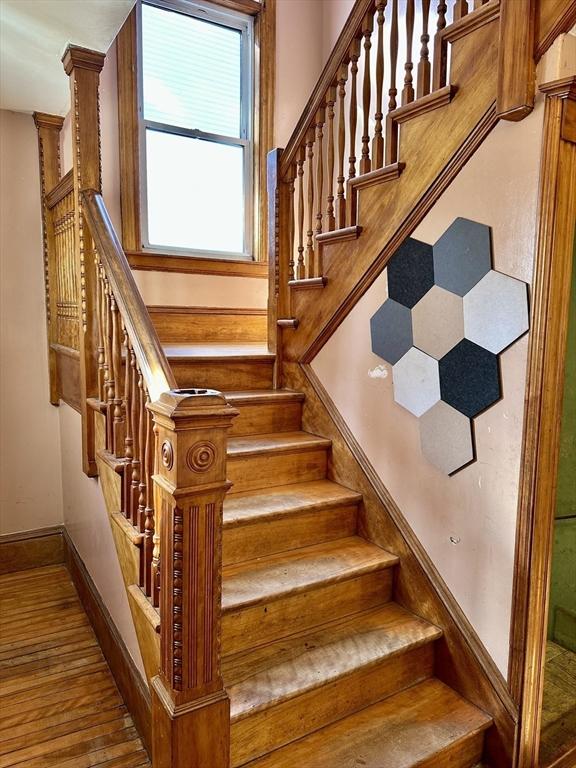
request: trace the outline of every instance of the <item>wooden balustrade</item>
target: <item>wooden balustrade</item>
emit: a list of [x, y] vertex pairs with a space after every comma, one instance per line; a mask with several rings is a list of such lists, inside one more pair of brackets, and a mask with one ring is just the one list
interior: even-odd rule
[[[284, 259], [283, 277], [289, 280], [319, 279], [322, 275], [321, 251], [316, 238], [347, 228], [356, 224], [352, 190], [361, 176], [380, 170], [397, 162], [398, 136], [396, 112], [431, 93], [432, 83], [437, 91], [445, 86], [447, 56], [443, 33], [447, 26], [484, 5], [488, 0], [455, 0], [432, 2], [428, 0], [356, 0], [349, 19], [323, 72], [301, 119], [280, 160], [279, 183], [294, 185], [293, 194], [288, 195], [295, 232], [289, 253]], [[434, 51], [434, 66], [438, 71], [433, 74], [430, 51]]]

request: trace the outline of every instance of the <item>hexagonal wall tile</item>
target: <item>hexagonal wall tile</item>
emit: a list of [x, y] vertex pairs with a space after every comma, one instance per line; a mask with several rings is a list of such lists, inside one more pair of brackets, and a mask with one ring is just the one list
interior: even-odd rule
[[422, 452], [430, 462], [443, 472], [449, 475], [471, 462], [474, 458], [474, 449], [470, 419], [441, 400], [420, 418], [420, 432]]
[[403, 242], [389, 262], [387, 268], [388, 289], [389, 297], [409, 308], [413, 307], [428, 291], [434, 283], [434, 270], [432, 246], [410, 237]]
[[471, 419], [499, 399], [501, 395], [498, 359], [496, 355], [466, 339], [464, 339], [440, 360], [439, 367], [441, 399]]
[[457, 218], [433, 246], [434, 274], [436, 284], [463, 297], [491, 268], [491, 244], [489, 227], [463, 218]]
[[464, 326], [463, 303], [462, 298], [453, 293], [435, 285], [428, 292], [412, 309], [413, 342], [416, 347], [438, 360], [448, 352], [460, 341], [464, 338]]
[[482, 347], [496, 354], [501, 352], [529, 329], [527, 284], [497, 271], [490, 271], [476, 284], [464, 298], [464, 323], [465, 337]]
[[393, 365], [412, 347], [412, 323], [410, 310], [406, 307], [391, 299], [387, 299], [373, 316], [370, 321], [372, 347], [372, 351], [389, 363]]
[[434, 359], [413, 346], [393, 367], [393, 385], [395, 401], [416, 416], [420, 416], [440, 400], [440, 384], [438, 368], [438, 362]]

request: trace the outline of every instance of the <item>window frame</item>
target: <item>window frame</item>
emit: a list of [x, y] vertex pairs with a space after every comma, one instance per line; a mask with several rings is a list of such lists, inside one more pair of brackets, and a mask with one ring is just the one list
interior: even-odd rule
[[[141, 235], [143, 251], [224, 259], [253, 260], [254, 246], [253, 226], [254, 212], [253, 178], [254, 174], [254, 104], [255, 82], [254, 22], [250, 15], [227, 8], [218, 8], [215, 3], [202, 0], [139, 0], [136, 7], [137, 38], [138, 42], [137, 59], [138, 118], [140, 174]], [[242, 35], [241, 46], [240, 133], [239, 138], [209, 133], [197, 129], [190, 129], [146, 119], [144, 113], [143, 28], [142, 11], [144, 4], [236, 30]], [[160, 245], [150, 243], [148, 221], [147, 168], [146, 130], [154, 130], [160, 132], [243, 148], [244, 231], [243, 236], [243, 250], [236, 252]]]
[[274, 122], [276, 6], [276, 0], [210, 0], [210, 6], [250, 15], [253, 19], [254, 50], [253, 105], [253, 147], [252, 160], [253, 200], [252, 234], [253, 244], [252, 261], [245, 258], [230, 258], [230, 254], [218, 257], [210, 252], [206, 255], [186, 249], [179, 251], [144, 246], [142, 235], [142, 178], [140, 158], [143, 149], [139, 127], [140, 96], [138, 90], [139, 71], [142, 67], [137, 19], [137, 7], [133, 8], [116, 39], [119, 133], [120, 197], [123, 246], [129, 262], [134, 269], [168, 269], [176, 272], [262, 277], [267, 277], [267, 237], [268, 207], [266, 183], [267, 154], [273, 147]]

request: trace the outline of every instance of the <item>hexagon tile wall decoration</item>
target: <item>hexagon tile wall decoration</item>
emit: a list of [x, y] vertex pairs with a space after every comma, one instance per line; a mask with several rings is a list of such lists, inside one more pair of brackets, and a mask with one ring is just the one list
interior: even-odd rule
[[473, 419], [501, 398], [499, 354], [529, 330], [528, 287], [526, 283], [492, 269], [491, 234], [489, 226], [458, 217], [433, 246], [408, 237], [390, 260], [387, 267], [389, 297], [370, 320], [372, 351], [392, 366], [394, 398], [397, 403], [419, 418], [422, 451], [429, 461], [450, 476], [474, 460]]

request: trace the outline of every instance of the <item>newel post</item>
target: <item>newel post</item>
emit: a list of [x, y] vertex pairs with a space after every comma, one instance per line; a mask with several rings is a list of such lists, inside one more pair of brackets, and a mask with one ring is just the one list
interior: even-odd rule
[[80, 324], [79, 342], [80, 364], [80, 400], [82, 420], [82, 452], [84, 472], [91, 476], [97, 475], [94, 438], [94, 413], [87, 403], [87, 398], [98, 397], [97, 366], [96, 276], [93, 249], [87, 226], [83, 217], [81, 191], [85, 189], [101, 190], [100, 122], [99, 107], [99, 77], [105, 61], [105, 55], [96, 51], [71, 45], [66, 50], [62, 59], [65, 71], [70, 80], [72, 128], [75, 230], [75, 242], [80, 308], [79, 316]]
[[222, 530], [223, 500], [229, 485], [226, 479], [226, 455], [227, 433], [237, 412], [220, 393], [209, 390], [177, 390], [164, 394], [149, 407], [153, 415], [156, 435], [155, 504], [160, 526], [160, 565], [161, 668], [158, 676], [152, 679], [153, 743], [153, 766], [160, 768], [229, 768], [230, 738], [229, 700], [223, 685], [220, 668]]
[[52, 244], [52, 221], [46, 200], [46, 194], [52, 190], [60, 181], [60, 133], [64, 120], [61, 116], [35, 112], [33, 116], [38, 135], [39, 160], [40, 164], [40, 187], [42, 214], [43, 248], [46, 314], [48, 346], [50, 401], [53, 405], [59, 405], [59, 392], [55, 351], [52, 347], [52, 343], [56, 341], [55, 327], [56, 307], [56, 267]]

